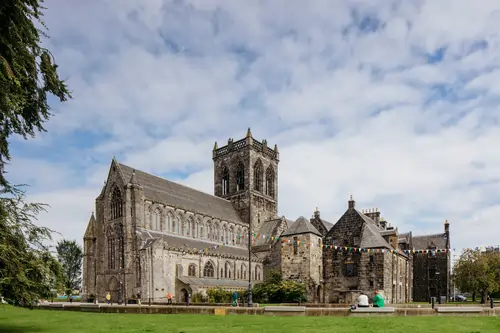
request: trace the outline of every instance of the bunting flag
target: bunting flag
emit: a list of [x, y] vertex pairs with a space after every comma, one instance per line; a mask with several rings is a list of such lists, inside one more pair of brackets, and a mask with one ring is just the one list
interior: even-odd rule
[[[322, 249], [326, 249], [347, 252], [370, 253], [385, 253], [416, 254], [441, 253], [455, 252], [455, 249], [410, 249], [406, 250], [398, 249], [368, 248], [362, 248], [346, 246], [337, 246], [320, 243], [306, 242], [302, 241], [297, 243], [297, 246], [304, 247], [321, 247]], [[241, 240], [248, 239], [248, 236], [242, 235], [236, 235], [236, 238], [231, 241], [220, 243], [207, 248], [201, 249], [191, 248], [193, 249], [171, 247], [172, 250], [193, 254], [204, 254], [222, 247], [238, 245], [237, 240]], [[280, 239], [280, 237], [264, 235], [262, 234], [252, 233], [253, 243], [254, 243], [256, 239], [260, 239], [276, 241]], [[494, 249], [498, 250], [499, 246], [483, 246], [479, 247], [463, 249], [466, 251], [481, 251]], [[290, 239], [283, 239], [280, 243], [292, 246], [294, 241]]]

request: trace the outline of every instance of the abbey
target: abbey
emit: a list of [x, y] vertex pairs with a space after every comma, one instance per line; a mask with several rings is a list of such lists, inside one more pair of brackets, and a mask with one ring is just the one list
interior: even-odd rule
[[115, 302], [119, 300], [130, 301], [140, 292], [143, 301], [165, 302], [167, 293], [171, 293], [175, 301], [184, 302], [189, 294], [206, 293], [207, 289], [219, 287], [228, 290], [241, 290], [263, 281], [271, 270], [280, 270], [284, 278], [306, 283], [308, 301], [321, 303], [336, 302], [352, 302], [361, 292], [370, 294], [377, 289], [383, 290], [389, 303], [425, 300], [432, 296], [449, 296], [449, 223], [445, 224], [444, 233], [418, 237], [408, 233], [401, 233], [380, 217], [378, 210], [357, 211], [353, 198], [349, 199], [345, 214], [334, 224], [323, 219], [317, 209], [310, 218], [300, 217], [294, 221], [278, 215], [278, 172], [279, 154], [277, 146], [269, 147], [266, 140], [254, 140], [250, 128], [243, 139], [236, 141], [229, 139], [227, 145], [219, 148], [216, 142], [212, 154], [214, 165], [214, 196], [135, 169], [120, 163], [113, 157], [107, 179], [96, 201], [95, 215], [91, 215], [84, 237], [83, 293], [89, 298], [96, 297], [102, 301], [108, 291]]

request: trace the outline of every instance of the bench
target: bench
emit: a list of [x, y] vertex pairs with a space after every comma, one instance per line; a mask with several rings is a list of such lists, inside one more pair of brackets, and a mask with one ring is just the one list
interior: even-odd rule
[[264, 309], [264, 315], [271, 315], [290, 316], [305, 316], [306, 307], [300, 306], [265, 306]]
[[351, 311], [351, 315], [369, 316], [374, 315], [394, 315], [395, 311], [395, 307], [384, 307], [380, 308], [374, 307], [359, 307]]
[[87, 303], [82, 303], [84, 304], [80, 304], [80, 310], [83, 312], [100, 312], [100, 306], [99, 304]]
[[459, 313], [463, 314], [467, 313], [474, 314], [478, 314], [482, 313], [484, 308], [482, 307], [437, 307], [436, 309], [437, 313], [452, 313], [456, 314]]

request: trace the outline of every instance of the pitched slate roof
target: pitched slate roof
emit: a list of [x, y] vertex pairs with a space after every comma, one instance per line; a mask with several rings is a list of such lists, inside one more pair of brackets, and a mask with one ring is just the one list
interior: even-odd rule
[[219, 279], [213, 278], [208, 278], [202, 277], [204, 278], [195, 277], [183, 276], [177, 278], [184, 283], [191, 286], [208, 287], [214, 287], [237, 288], [248, 288], [248, 280]]
[[[238, 257], [239, 258], [248, 259], [248, 249], [244, 247], [230, 246], [220, 246], [214, 249], [213, 247], [220, 244], [182, 236], [169, 234], [145, 229], [137, 229], [136, 233], [141, 242], [147, 244], [148, 240], [155, 239], [164, 242], [165, 246], [170, 246], [175, 248], [191, 250], [202, 250], [206, 253], [215, 255], [218, 254]], [[252, 258], [257, 259], [256, 255], [252, 254]]]
[[358, 210], [354, 210], [364, 221], [360, 246], [362, 248], [381, 248], [393, 249], [393, 247], [385, 240], [381, 234], [381, 230], [380, 229], [373, 220]]
[[[266, 236], [267, 237], [257, 237], [252, 245], [259, 246], [273, 243], [277, 240], [273, 240], [267, 236], [276, 237], [279, 237], [278, 230], [279, 226], [283, 223], [282, 217], [277, 219], [271, 220], [263, 222], [257, 232], [257, 234]], [[287, 225], [288, 229], [290, 227], [289, 220], [286, 220]]]
[[301, 234], [307, 233], [311, 233], [315, 234], [319, 236], [323, 236], [321, 234], [305, 217], [301, 216], [281, 235], [283, 236], [287, 236]]
[[[139, 170], [135, 170], [135, 178], [138, 184], [142, 186], [144, 190], [144, 194], [146, 198], [153, 201], [167, 204], [194, 212], [206, 215], [223, 220], [235, 222], [242, 222], [241, 218], [233, 206], [230, 201], [191, 188], [147, 173]], [[119, 165], [126, 184], [131, 179], [134, 171], [132, 167], [119, 163]]]
[[446, 234], [444, 233], [438, 233], [440, 234], [436, 234], [417, 236], [413, 236], [412, 238], [413, 248], [418, 250], [430, 248], [429, 247], [433, 244], [436, 248], [441, 249], [445, 249], [447, 246], [447, 241]]

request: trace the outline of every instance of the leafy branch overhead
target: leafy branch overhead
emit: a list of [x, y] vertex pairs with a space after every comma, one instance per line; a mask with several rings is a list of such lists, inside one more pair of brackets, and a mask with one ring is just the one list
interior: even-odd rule
[[[35, 21], [45, 27], [41, 20], [43, 7], [41, 5], [42, 1], [34, 0], [2, 0], [0, 4], [0, 125], [0, 163], [10, 160], [10, 155], [8, 139], [13, 134], [18, 134], [25, 138], [29, 136], [33, 137], [37, 131], [45, 131], [43, 125], [50, 117], [50, 107], [47, 99], [49, 94], [56, 96], [62, 103], [71, 97], [65, 82], [59, 78], [56, 65], [50, 51], [41, 46], [41, 37], [46, 35], [44, 31], [36, 28]], [[5, 186], [7, 182], [4, 176], [0, 173], [0, 184]]]
[[17, 305], [32, 306], [38, 299], [50, 296], [51, 290], [61, 288], [62, 271], [61, 266], [45, 245], [51, 238], [52, 231], [46, 228], [37, 226], [34, 222], [38, 214], [46, 208], [41, 204], [30, 204], [25, 201], [25, 193], [19, 186], [11, 185], [5, 176], [5, 165], [10, 159], [9, 140], [12, 135], [19, 135], [26, 139], [44, 130], [44, 123], [51, 117], [48, 96], [53, 95], [63, 102], [72, 97], [64, 81], [59, 79], [58, 68], [50, 51], [41, 46], [41, 37], [48, 37], [43, 30], [36, 27], [37, 22], [46, 30], [41, 18], [43, 9], [41, 0], [1, 0], [0, 5], [0, 294], [9, 302]]

